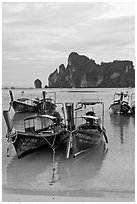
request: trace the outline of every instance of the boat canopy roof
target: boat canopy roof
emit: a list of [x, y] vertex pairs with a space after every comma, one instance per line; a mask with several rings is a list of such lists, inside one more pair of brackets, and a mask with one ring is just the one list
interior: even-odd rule
[[81, 117], [85, 119], [90, 119], [97, 120], [100, 118], [96, 116], [86, 115]]
[[78, 104], [87, 105], [91, 105], [102, 104], [104, 103], [97, 98], [94, 99], [83, 99], [79, 102], [78, 103]]
[[24, 121], [33, 119], [38, 118], [47, 118], [53, 120], [55, 120], [57, 117], [50, 115], [44, 114], [46, 115], [35, 115], [25, 118]]

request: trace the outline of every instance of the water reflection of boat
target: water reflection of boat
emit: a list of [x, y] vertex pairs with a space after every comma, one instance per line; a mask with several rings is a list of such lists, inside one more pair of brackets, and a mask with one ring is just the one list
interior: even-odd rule
[[[20, 160], [15, 155], [11, 160], [7, 168], [7, 185], [8, 189], [14, 190], [21, 189], [25, 190], [28, 189], [36, 189], [44, 191], [47, 188], [49, 191], [49, 181], [51, 176], [52, 162], [52, 153], [48, 147], [32, 154], [30, 154]], [[81, 187], [85, 184], [91, 179], [93, 179], [97, 175], [101, 168], [104, 158], [105, 160], [106, 152], [104, 151], [105, 145], [103, 141], [98, 148], [94, 148], [90, 151], [85, 154], [82, 154], [75, 158], [72, 157], [68, 160], [66, 160], [66, 156], [64, 153], [64, 147], [57, 149], [56, 154], [56, 158], [55, 162], [57, 167], [55, 174], [55, 179], [58, 183], [60, 187], [64, 187], [68, 187], [72, 186], [77, 188]]]
[[61, 180], [60, 180], [63, 185], [69, 187], [75, 187], [77, 186], [78, 188], [83, 187], [81, 188], [85, 187], [83, 185], [87, 183], [90, 179], [92, 180], [97, 175], [100, 170], [104, 159], [105, 159], [106, 153], [105, 148], [105, 144], [103, 140], [98, 147], [92, 149], [84, 154], [80, 154], [79, 157], [75, 157], [77, 158], [70, 157], [67, 161], [64, 153], [62, 156], [59, 160], [58, 163], [58, 175], [60, 176]]
[[[12, 158], [7, 168], [7, 182], [8, 182], [7, 186], [12, 189], [14, 188], [17, 189], [25, 189], [39, 188], [39, 186], [34, 186], [35, 181], [36, 183], [39, 182], [38, 177], [42, 179], [45, 184], [49, 185], [49, 179], [51, 175], [52, 163], [52, 151], [51, 153], [50, 148], [47, 147], [46, 149], [42, 149], [39, 151], [29, 155], [20, 160], [16, 156]], [[44, 176], [40, 176], [44, 174], [46, 176], [42, 177]]]
[[114, 114], [110, 114], [110, 120], [111, 124], [115, 127], [113, 128], [117, 130], [119, 127], [120, 131], [120, 135], [121, 143], [124, 143], [124, 131], [125, 127], [127, 129], [129, 125], [130, 121], [130, 114], [122, 115]]
[[[47, 187], [49, 190], [49, 180], [51, 176], [52, 162], [52, 153], [48, 147], [43, 149], [39, 151], [29, 155], [20, 160], [16, 156], [12, 158], [10, 163], [7, 168], [7, 179], [8, 185], [7, 183], [8, 188], [15, 189], [39, 189], [43, 190]], [[56, 181], [57, 179], [61, 186], [70, 187], [83, 188], [86, 183], [95, 178], [101, 170], [102, 164], [106, 156], [105, 145], [103, 141], [97, 148], [93, 148], [85, 154], [82, 154], [75, 158], [71, 157], [67, 160], [64, 152], [64, 148], [59, 148], [56, 152], [56, 163], [57, 169], [55, 175]]]

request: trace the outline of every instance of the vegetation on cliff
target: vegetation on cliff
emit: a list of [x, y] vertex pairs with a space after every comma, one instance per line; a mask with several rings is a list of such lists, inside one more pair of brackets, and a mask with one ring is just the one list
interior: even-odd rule
[[49, 87], [53, 88], [67, 88], [74, 87], [78, 88], [87, 87], [134, 87], [135, 85], [135, 72], [133, 64], [133, 62], [128, 60], [120, 61], [116, 60], [112, 62], [107, 63], [103, 62], [100, 65], [96, 63], [93, 59], [89, 59], [87, 56], [81, 55], [75, 52], [73, 52], [69, 55], [68, 59], [68, 63], [66, 69], [64, 65], [65, 64], [61, 64], [58, 69], [57, 69], [48, 77]]

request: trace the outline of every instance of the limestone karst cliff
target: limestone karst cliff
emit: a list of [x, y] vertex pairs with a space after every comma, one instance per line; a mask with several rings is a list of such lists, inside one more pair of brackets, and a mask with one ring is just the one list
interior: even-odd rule
[[58, 69], [57, 69], [48, 77], [49, 87], [66, 88], [74, 87], [78, 88], [85, 87], [133, 87], [135, 86], [135, 72], [133, 64], [133, 62], [128, 60], [121, 61], [115, 60], [112, 62], [107, 63], [103, 62], [100, 65], [96, 63], [93, 59], [89, 59], [87, 56], [81, 55], [75, 52], [73, 52], [69, 55], [68, 59], [68, 63], [66, 69], [63, 64], [60, 65]]
[[38, 79], [37, 78], [34, 82], [35, 89], [36, 88], [42, 88], [42, 82]]

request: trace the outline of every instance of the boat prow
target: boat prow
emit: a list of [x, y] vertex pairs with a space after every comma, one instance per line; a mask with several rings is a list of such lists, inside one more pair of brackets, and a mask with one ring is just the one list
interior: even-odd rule
[[129, 94], [127, 93], [122, 92], [120, 93], [115, 93], [113, 97], [113, 103], [111, 104], [109, 108], [113, 113], [118, 114], [126, 114], [130, 111], [129, 100]]

